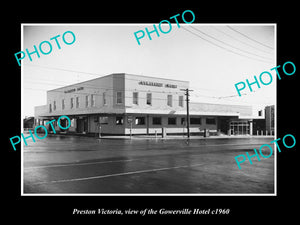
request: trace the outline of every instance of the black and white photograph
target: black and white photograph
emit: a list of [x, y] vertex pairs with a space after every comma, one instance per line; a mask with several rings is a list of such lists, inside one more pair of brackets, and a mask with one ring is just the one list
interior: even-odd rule
[[197, 2], [194, 6], [181, 3], [128, 2], [111, 4], [99, 2], [32, 2], [7, 3], [2, 14], [3, 27], [2, 32], [3, 65], [2, 88], [3, 95], [2, 108], [1, 139], [4, 145], [1, 157], [2, 179], [4, 220], [13, 222], [17, 220], [34, 224], [45, 222], [64, 223], [101, 224], [105, 222], [164, 222], [172, 223], [172, 219], [185, 224], [204, 223], [214, 224], [253, 221], [260, 223], [271, 223], [280, 219], [292, 222], [297, 215], [297, 207], [293, 203], [298, 192], [297, 177], [298, 166], [297, 137], [297, 40], [296, 5], [290, 2], [271, 3], [253, 2]]
[[[22, 115], [23, 121], [22, 169], [22, 194], [99, 195], [276, 195], [276, 166], [275, 159], [277, 153], [271, 154], [275, 143], [271, 144], [275, 137], [276, 81], [276, 71], [270, 69], [276, 67], [276, 24], [203, 24], [185, 23], [182, 19], [178, 24], [167, 21], [157, 24], [22, 24], [23, 50], [18, 60], [22, 65]], [[270, 144], [272, 148], [260, 147], [264, 144]], [[287, 71], [293, 69], [292, 65], [286, 65]]]

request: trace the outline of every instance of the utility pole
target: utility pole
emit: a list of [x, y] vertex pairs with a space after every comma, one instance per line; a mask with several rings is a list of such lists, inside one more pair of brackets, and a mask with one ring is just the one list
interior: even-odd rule
[[187, 134], [189, 140], [190, 137], [190, 123], [189, 108], [189, 92], [194, 90], [190, 90], [187, 88], [185, 89], [181, 89], [179, 90], [185, 91], [186, 101], [187, 114], [186, 116]]

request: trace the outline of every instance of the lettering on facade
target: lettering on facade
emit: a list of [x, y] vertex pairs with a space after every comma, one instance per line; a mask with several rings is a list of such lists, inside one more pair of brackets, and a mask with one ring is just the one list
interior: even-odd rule
[[64, 93], [71, 93], [77, 91], [83, 90], [85, 88], [83, 87], [78, 87], [76, 90], [75, 88], [64, 91]]
[[164, 85], [161, 83], [155, 82], [141, 81], [137, 84], [141, 85], [152, 86], [162, 87]]
[[177, 88], [177, 85], [167, 84], [165, 84], [165, 87], [168, 88]]
[[145, 81], [141, 81], [137, 84], [141, 85], [152, 86], [160, 87], [173, 88], [177, 88], [177, 85], [169, 84], [167, 84], [163, 85], [163, 83], [153, 82]]

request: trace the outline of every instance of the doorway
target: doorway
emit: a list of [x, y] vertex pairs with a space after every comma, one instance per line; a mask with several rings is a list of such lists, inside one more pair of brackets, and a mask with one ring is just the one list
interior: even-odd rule
[[230, 123], [230, 127], [232, 134], [237, 135], [249, 135], [250, 133], [250, 126], [248, 121], [231, 121]]
[[79, 133], [87, 133], [88, 129], [88, 122], [87, 117], [81, 117], [77, 119], [77, 123], [76, 132]]

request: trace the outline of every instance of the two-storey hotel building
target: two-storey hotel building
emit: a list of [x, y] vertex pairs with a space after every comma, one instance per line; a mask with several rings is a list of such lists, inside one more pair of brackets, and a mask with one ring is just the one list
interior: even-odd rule
[[[189, 87], [189, 81], [184, 81], [121, 73], [117, 73], [47, 91], [47, 104], [35, 107], [35, 125], [44, 125], [49, 121], [54, 119], [57, 120], [60, 116], [65, 115], [69, 117], [71, 121], [71, 125], [66, 132], [89, 134], [94, 133], [101, 133], [101, 135], [110, 135], [149, 134], [162, 133], [163, 127], [167, 134], [179, 134], [186, 133], [186, 109], [185, 92], [181, 90]], [[189, 106], [190, 122], [190, 130], [191, 134], [200, 134], [204, 132], [204, 129], [209, 129], [211, 133], [238, 134], [252, 134], [252, 106], [197, 103], [191, 102]], [[61, 130], [55, 121], [54, 127], [57, 131]], [[47, 128], [51, 131], [48, 123]]]

